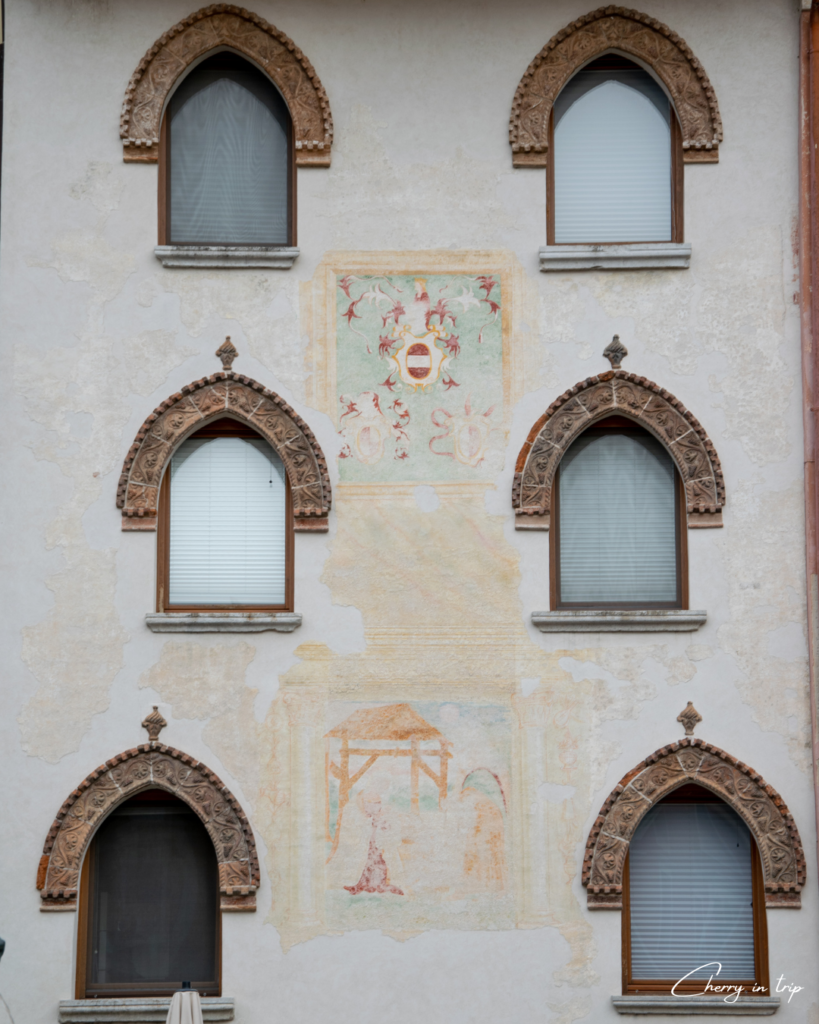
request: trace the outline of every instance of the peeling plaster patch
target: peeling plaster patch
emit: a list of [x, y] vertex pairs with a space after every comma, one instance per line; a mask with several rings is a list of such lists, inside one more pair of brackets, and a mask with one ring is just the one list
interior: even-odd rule
[[49, 578], [46, 585], [55, 595], [54, 608], [42, 622], [23, 629], [22, 659], [40, 683], [37, 693], [25, 706], [19, 719], [25, 752], [52, 763], [77, 750], [95, 714], [105, 711], [109, 704], [109, 687], [123, 663], [122, 647], [130, 639], [122, 628], [114, 608], [116, 578], [114, 550], [92, 551], [78, 534], [76, 517], [70, 539], [61, 533], [66, 568]]
[[[122, 460], [123, 429], [131, 415], [127, 397], [134, 389], [148, 394], [186, 357], [173, 346], [173, 336], [165, 332], [150, 332], [116, 343], [101, 333], [105, 305], [119, 293], [132, 270], [132, 258], [110, 249], [100, 237], [76, 233], [55, 242], [53, 262], [28, 261], [33, 266], [55, 269], [65, 281], [89, 283], [91, 292], [87, 306], [87, 330], [78, 335], [75, 348], [49, 348], [47, 360], [38, 348], [18, 346], [14, 352], [14, 384], [30, 418], [23, 441], [39, 459], [54, 463], [73, 484], [73, 491], [48, 527], [45, 538], [48, 549], [61, 548], [65, 567], [45, 582], [55, 596], [54, 607], [42, 622], [23, 629], [22, 657], [40, 686], [19, 717], [24, 750], [53, 762], [78, 749], [93, 717], [108, 707], [110, 686], [123, 663], [122, 647], [129, 639], [115, 611], [116, 551], [96, 549], [83, 530], [83, 515], [101, 496], [101, 478], [117, 468]], [[97, 207], [111, 206], [105, 189]], [[97, 197], [92, 180], [89, 194]]]
[[544, 783], [539, 786], [538, 792], [541, 800], [551, 803], [560, 803], [572, 799], [576, 791], [576, 787], [568, 785], [558, 785], [551, 783]]
[[[584, 1018], [591, 1013], [591, 1000], [584, 996], [578, 996], [561, 1003], [546, 1002], [547, 1007], [555, 1016], [550, 1019], [550, 1024], [573, 1024], [573, 1022]], [[555, 972], [555, 980], [560, 972]]]
[[434, 487], [430, 485], [419, 485], [414, 490], [415, 501], [419, 509], [423, 512], [430, 513], [436, 511], [440, 505], [440, 501]]
[[130, 391], [143, 396], [148, 396], [161, 385], [171, 371], [182, 364], [186, 359], [197, 354], [197, 350], [190, 347], [176, 347], [174, 332], [157, 330], [143, 332], [121, 342], [119, 347], [123, 355], [124, 370]]
[[686, 649], [686, 654], [690, 661], [697, 662], [709, 659], [715, 655], [714, 649], [707, 645], [691, 644]]
[[779, 628], [768, 632], [767, 651], [770, 656], [789, 662], [800, 660], [805, 661], [808, 656], [807, 645], [803, 625], [795, 622], [791, 622]]
[[[703, 293], [697, 309], [697, 328], [707, 347], [723, 354], [730, 368], [726, 376], [709, 378], [711, 390], [725, 395], [726, 437], [737, 439], [752, 462], [760, 466], [785, 459], [792, 449], [789, 420], [783, 413], [788, 407], [795, 380], [779, 354], [783, 339], [785, 312], [782, 289], [783, 238], [777, 229], [760, 229], [708, 260], [698, 278], [702, 283]], [[745, 313], [743, 319], [737, 320], [737, 303]], [[730, 293], [734, 297], [732, 303], [726, 303], [725, 296]]]
[[[724, 578], [728, 585], [730, 620], [718, 629], [720, 645], [733, 657], [740, 672], [735, 682], [741, 698], [750, 708], [754, 720], [763, 730], [777, 732], [786, 739], [789, 752], [796, 766], [807, 772], [809, 765], [808, 670], [803, 638], [799, 647], [791, 644], [794, 611], [788, 595], [794, 580], [804, 579], [804, 555], [802, 525], [803, 488], [800, 480], [786, 490], [759, 492], [755, 480], [738, 480], [732, 492], [732, 543], [718, 539], [724, 561]], [[798, 736], [791, 736], [789, 721], [794, 715], [804, 724]], [[805, 620], [804, 598], [800, 617]]]
[[[696, 371], [699, 358], [706, 349], [695, 333], [693, 318], [694, 300], [698, 290], [695, 278], [691, 274], [659, 273], [648, 271], [630, 271], [628, 288], [622, 288], [620, 276], [602, 272], [590, 278], [589, 287], [604, 316], [609, 335], [619, 328], [634, 361], [641, 348], [658, 353], [668, 359], [671, 370], [676, 374], [693, 375]], [[628, 320], [632, 326], [630, 330], [611, 322], [619, 318]], [[636, 362], [628, 368], [633, 372], [642, 373]], [[599, 348], [599, 336], [595, 335], [594, 341]]]
[[90, 161], [84, 176], [70, 186], [69, 193], [72, 199], [89, 201], [99, 213], [106, 215], [118, 208], [126, 183], [119, 174], [114, 173], [113, 165], [105, 162]]
[[424, 155], [429, 159], [417, 164], [402, 164], [388, 159], [378, 130], [388, 127], [376, 121], [369, 107], [358, 105], [352, 109], [346, 129], [342, 128], [343, 142], [334, 152], [323, 205], [334, 212], [331, 224], [335, 246], [342, 248], [376, 249], [390, 247], [400, 237], [402, 249], [446, 247], [451, 244], [463, 249], [496, 245], [500, 232], [516, 230], [517, 225], [497, 196], [497, 177], [492, 168], [457, 149], [454, 157], [435, 162], [433, 148]]
[[[236, 320], [246, 341], [249, 353], [271, 371], [281, 384], [291, 390], [296, 400], [303, 401], [305, 380], [303, 344], [294, 342], [300, 338], [298, 319], [295, 310], [297, 305], [272, 275], [237, 270], [187, 271], [177, 269], [157, 275], [157, 281], [166, 292], [179, 298], [180, 318], [192, 336], [199, 337], [215, 321]], [[279, 313], [274, 331], [270, 325], [270, 308], [274, 302]], [[232, 339], [243, 352], [238, 330]], [[294, 280], [287, 287], [296, 290], [298, 283]], [[243, 372], [240, 364], [233, 369]]]
[[524, 697], [530, 696], [538, 686], [540, 682], [540, 677], [529, 677], [521, 679], [521, 690]]
[[243, 641], [232, 645], [205, 646], [200, 643], [169, 641], [162, 648], [159, 661], [140, 676], [138, 685], [141, 689], [150, 688], [163, 700], [172, 705], [174, 718], [208, 720], [202, 735], [204, 740], [222, 762], [241, 783], [243, 794], [251, 803], [255, 802], [259, 787], [260, 755], [260, 735], [264, 729], [255, 720], [254, 705], [258, 691], [247, 686], [245, 682], [247, 668], [256, 655], [256, 649]]

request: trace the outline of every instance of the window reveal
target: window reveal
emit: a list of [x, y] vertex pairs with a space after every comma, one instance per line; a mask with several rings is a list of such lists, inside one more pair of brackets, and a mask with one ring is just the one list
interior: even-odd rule
[[184, 980], [204, 994], [219, 994], [219, 879], [213, 845], [200, 819], [185, 803], [160, 790], [148, 791], [120, 806], [102, 823], [91, 844], [84, 873], [81, 915], [86, 931], [85, 978], [78, 979], [81, 998], [94, 996], [167, 994], [180, 987]]
[[562, 90], [553, 107], [548, 189], [548, 244], [683, 241], [682, 220], [681, 136], [675, 112], [661, 86], [642, 67], [611, 53], [592, 62], [576, 74]]
[[553, 564], [552, 608], [595, 608], [618, 607], [645, 608], [684, 607], [684, 558], [680, 484], [674, 463], [663, 445], [647, 432], [631, 426], [626, 419], [611, 418], [575, 439], [559, 466], [553, 498], [552, 560]]
[[159, 177], [165, 184], [165, 221], [160, 230], [161, 242], [170, 244], [287, 246], [294, 244], [292, 217], [292, 125], [287, 106], [275, 86], [253, 65], [232, 53], [222, 52], [200, 63], [185, 79], [173, 95], [163, 125], [164, 166]]
[[760, 988], [759, 995], [769, 995], [763, 885], [758, 850], [749, 829], [734, 810], [709, 791], [688, 783], [650, 809], [639, 825], [631, 841], [625, 873], [623, 927], [624, 954], [624, 994], [669, 991], [678, 982], [677, 993], [702, 993], [707, 980], [714, 974], [714, 984], [743, 984], [743, 995], [751, 994], [755, 984]]
[[172, 457], [162, 488], [160, 504], [161, 525], [158, 574], [160, 611], [214, 608], [271, 609], [292, 610], [292, 516], [289, 483], [283, 462], [267, 441], [235, 421], [224, 419], [204, 428], [178, 446]]

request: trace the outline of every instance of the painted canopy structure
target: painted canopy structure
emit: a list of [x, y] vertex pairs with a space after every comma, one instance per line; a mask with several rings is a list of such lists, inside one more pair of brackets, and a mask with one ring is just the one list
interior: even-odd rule
[[[327, 837], [333, 844], [330, 858], [335, 853], [340, 838], [343, 810], [349, 801], [352, 788], [376, 762], [380, 757], [408, 757], [410, 761], [411, 807], [417, 813], [419, 809], [419, 773], [423, 772], [435, 783], [439, 791], [439, 807], [446, 797], [447, 791], [448, 759], [452, 756], [449, 750], [450, 745], [441, 732], [421, 717], [406, 703], [356, 711], [325, 735], [328, 742], [326, 785], [328, 789], [327, 805], [329, 810], [329, 781], [331, 775], [339, 781], [338, 811], [334, 836], [329, 835], [329, 820]], [[334, 764], [329, 752], [329, 741], [333, 737], [341, 740], [340, 764]], [[349, 745], [353, 742], [379, 741], [386, 743], [409, 743], [409, 746], [359, 747]], [[366, 757], [366, 762], [351, 774], [350, 757]], [[438, 758], [440, 768], [437, 773], [427, 765], [423, 758]], [[420, 748], [421, 741], [438, 741], [439, 746], [433, 750]]]

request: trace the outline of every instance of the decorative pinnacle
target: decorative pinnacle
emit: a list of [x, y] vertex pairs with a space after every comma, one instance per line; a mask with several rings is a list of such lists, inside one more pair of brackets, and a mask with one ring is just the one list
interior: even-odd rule
[[168, 724], [164, 718], [158, 710], [158, 706], [154, 705], [153, 710], [140, 724], [148, 731], [150, 743], [156, 742], [162, 729]]
[[613, 369], [619, 369], [622, 361], [628, 354], [627, 348], [620, 342], [619, 335], [615, 334], [610, 342], [603, 351], [603, 356], [609, 360]]
[[221, 360], [224, 371], [230, 371], [232, 367], [233, 362], [238, 355], [238, 351], [231, 342], [230, 336], [227, 336], [224, 343], [217, 349], [215, 354]]
[[703, 719], [694, 707], [691, 701], [688, 701], [685, 709], [677, 717], [677, 721], [681, 723], [684, 727], [686, 736], [693, 736], [695, 728]]

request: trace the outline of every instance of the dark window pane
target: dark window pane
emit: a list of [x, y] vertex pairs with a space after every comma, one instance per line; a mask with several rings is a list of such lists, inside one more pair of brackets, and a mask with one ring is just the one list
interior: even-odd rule
[[90, 921], [89, 989], [110, 988], [145, 990], [181, 987], [182, 980], [189, 980], [197, 987], [215, 987], [218, 881], [216, 858], [210, 838], [198, 817], [182, 801], [136, 801], [127, 802], [104, 822], [95, 837], [92, 863]]

